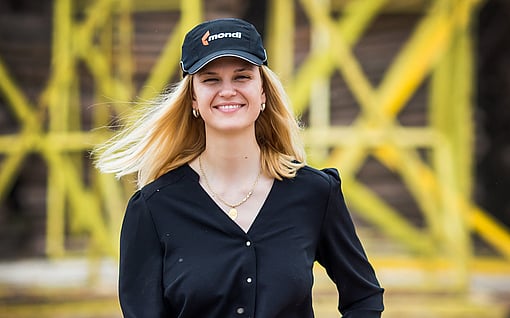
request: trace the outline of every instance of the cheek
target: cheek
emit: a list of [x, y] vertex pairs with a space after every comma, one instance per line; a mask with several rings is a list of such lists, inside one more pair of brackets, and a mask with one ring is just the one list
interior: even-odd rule
[[266, 102], [266, 98], [264, 93], [259, 91], [255, 92], [254, 93], [255, 98], [256, 98], [260, 101], [260, 105], [261, 104]]
[[193, 85], [193, 90], [192, 94], [193, 98], [192, 100], [192, 104], [194, 107], [198, 107], [199, 105], [203, 104], [203, 102], [207, 97], [208, 93], [207, 92], [207, 88], [202, 85], [199, 83], [194, 82]]
[[207, 93], [205, 89], [200, 89], [194, 94], [194, 98], [192, 102], [192, 103], [194, 107], [200, 107], [205, 104], [207, 104], [210, 99], [210, 95]]

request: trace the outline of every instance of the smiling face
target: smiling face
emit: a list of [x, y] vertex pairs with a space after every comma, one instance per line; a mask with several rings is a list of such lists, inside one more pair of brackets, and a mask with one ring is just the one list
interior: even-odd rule
[[262, 88], [262, 81], [258, 66], [252, 64], [241, 59], [233, 57], [222, 57], [211, 62], [193, 76], [193, 108], [198, 109], [205, 123], [206, 131], [229, 132], [238, 132], [244, 129], [251, 129], [254, 133], [254, 124], [261, 111], [261, 104], [266, 102], [266, 98]]

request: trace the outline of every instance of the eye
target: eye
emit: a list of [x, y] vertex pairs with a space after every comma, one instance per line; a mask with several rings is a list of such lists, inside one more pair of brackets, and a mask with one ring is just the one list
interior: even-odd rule
[[246, 74], [242, 74], [238, 75], [234, 78], [237, 80], [244, 81], [242, 80], [247, 80], [251, 79], [251, 76]]
[[204, 83], [213, 83], [218, 81], [218, 79], [213, 77], [207, 77], [209, 78], [205, 78], [201, 81]]

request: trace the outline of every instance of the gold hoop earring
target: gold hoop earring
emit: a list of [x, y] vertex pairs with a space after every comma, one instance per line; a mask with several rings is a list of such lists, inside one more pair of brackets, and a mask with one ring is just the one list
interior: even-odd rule
[[195, 118], [199, 118], [200, 116], [199, 110], [194, 108], [192, 108], [192, 113]]
[[263, 102], [261, 105], [261, 112], [263, 112], [265, 110], [266, 106], [265, 102], [264, 104]]

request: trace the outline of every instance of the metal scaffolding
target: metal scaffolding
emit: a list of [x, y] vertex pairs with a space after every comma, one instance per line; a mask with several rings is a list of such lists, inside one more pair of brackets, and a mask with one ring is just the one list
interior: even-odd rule
[[[408, 249], [406, 255], [387, 255], [373, 258], [377, 267], [410, 267], [451, 272], [451, 289], [465, 290], [469, 271], [498, 269], [510, 273], [510, 235], [508, 230], [472, 201], [473, 165], [473, 73], [472, 22], [482, 0], [434, 0], [426, 1], [364, 0], [343, 1], [325, 0], [269, 0], [267, 44], [272, 66], [285, 83], [297, 114], [308, 112], [310, 124], [304, 133], [306, 143], [316, 154], [313, 164], [317, 166], [339, 166], [342, 173], [343, 187], [350, 204], [365, 221], [379, 229], [389, 239], [397, 241]], [[9, 67], [0, 60], [0, 91], [21, 128], [17, 133], [0, 135], [0, 153], [3, 157], [0, 173], [0, 200], [4, 199], [12, 186], [27, 154], [38, 153], [48, 166], [46, 254], [55, 258], [67, 255], [65, 244], [66, 235], [88, 234], [90, 241], [87, 256], [116, 255], [120, 224], [127, 198], [133, 189], [129, 182], [121, 182], [90, 169], [90, 159], [85, 155], [93, 145], [104, 140], [111, 134], [105, 129], [112, 117], [130, 114], [132, 99], [147, 100], [163, 89], [177, 73], [181, 42], [185, 32], [203, 19], [203, 3], [199, 0], [148, 1], [102, 0], [83, 2], [68, 0], [54, 0], [51, 76], [38, 100], [32, 103], [9, 74]], [[371, 84], [353, 51], [354, 46], [377, 16], [388, 10], [414, 10], [422, 13], [422, 18], [392, 62], [378, 86]], [[134, 63], [132, 50], [133, 28], [132, 13], [141, 10], [178, 11], [179, 20], [141, 89], [137, 90], [133, 82]], [[423, 213], [427, 225], [418, 228], [355, 177], [367, 156], [371, 156], [400, 177]], [[331, 126], [330, 102], [331, 76], [336, 70], [340, 73], [361, 109], [353, 124], [348, 126]], [[430, 79], [427, 127], [402, 126], [396, 118], [426, 78]], [[93, 107], [92, 130], [84, 128], [81, 110], [78, 64], [85, 65], [94, 80], [95, 104], [109, 107]], [[295, 11], [298, 4], [310, 21], [312, 43], [306, 59], [296, 68], [294, 60]], [[473, 253], [472, 233], [478, 235], [498, 252], [498, 256], [482, 259]], [[342, 11], [339, 17], [332, 17], [331, 10]], [[419, 154], [425, 148], [427, 156]], [[76, 10], [84, 14], [77, 17]]]

